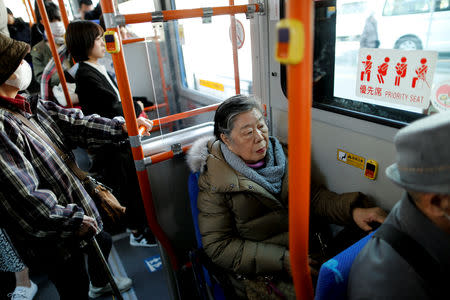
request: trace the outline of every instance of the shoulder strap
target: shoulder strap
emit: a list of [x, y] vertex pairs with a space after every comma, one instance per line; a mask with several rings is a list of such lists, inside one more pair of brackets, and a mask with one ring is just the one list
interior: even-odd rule
[[30, 129], [34, 132], [45, 142], [54, 149], [61, 158], [73, 172], [78, 178], [81, 182], [85, 181], [87, 177], [86, 173], [80, 169], [78, 167], [73, 159], [52, 142], [48, 136], [41, 131], [36, 128], [36, 126], [25, 117], [22, 114], [6, 109], [19, 119]]
[[445, 275], [440, 265], [428, 252], [425, 248], [407, 234], [399, 230], [394, 226], [390, 224], [383, 224], [375, 233], [373, 237], [377, 237], [384, 240], [386, 242], [400, 255], [401, 255], [423, 280], [427, 284], [429, 293], [434, 296], [439, 295], [444, 295], [443, 289], [445, 286]]

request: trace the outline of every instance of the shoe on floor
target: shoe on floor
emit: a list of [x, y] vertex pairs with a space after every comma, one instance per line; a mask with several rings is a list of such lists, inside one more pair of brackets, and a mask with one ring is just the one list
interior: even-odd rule
[[[102, 287], [97, 287], [93, 286], [90, 282], [89, 291], [89, 297], [91, 298], [95, 298], [99, 297], [104, 294], [112, 292], [112, 289], [110, 283]], [[120, 292], [122, 293], [130, 289], [132, 285], [132, 281], [130, 278], [124, 277], [114, 276], [114, 279], [117, 285]]]
[[130, 233], [130, 244], [131, 246], [142, 247], [156, 247], [157, 245], [153, 238], [153, 241], [147, 240], [147, 239], [142, 233], [140, 236], [136, 237], [132, 234], [134, 233]]
[[29, 300], [33, 299], [37, 292], [38, 288], [36, 284], [34, 282], [30, 281], [31, 282], [31, 286], [29, 287], [19, 286], [18, 285], [12, 293], [8, 295], [13, 300]]

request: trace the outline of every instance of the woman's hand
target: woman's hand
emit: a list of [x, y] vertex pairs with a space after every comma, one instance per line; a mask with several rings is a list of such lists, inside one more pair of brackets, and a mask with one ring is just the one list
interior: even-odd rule
[[[142, 135], [146, 136], [150, 136], [150, 132], [153, 126], [153, 121], [150, 120], [142, 117], [140, 117], [136, 119], [136, 120], [138, 128], [142, 127], [141, 126], [145, 128], [145, 129], [142, 134]], [[124, 123], [122, 127], [124, 133], [128, 133], [126, 125], [126, 123]]]
[[146, 118], [140, 117], [137, 120], [138, 128], [145, 127], [145, 129], [142, 133], [142, 135], [146, 136], [150, 136], [150, 133], [153, 126], [153, 121], [150, 120]]
[[378, 207], [375, 207], [371, 208], [354, 208], [352, 214], [353, 219], [354, 221], [362, 230], [367, 231], [373, 230], [373, 229], [369, 224], [373, 222], [382, 223], [383, 223], [387, 215], [385, 211]]

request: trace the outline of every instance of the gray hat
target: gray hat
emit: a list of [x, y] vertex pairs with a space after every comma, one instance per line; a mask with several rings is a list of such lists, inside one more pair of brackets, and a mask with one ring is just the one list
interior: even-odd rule
[[394, 140], [397, 153], [397, 162], [386, 169], [386, 175], [396, 183], [406, 189], [421, 192], [444, 194], [450, 194], [450, 112], [443, 112], [419, 120], [400, 130], [396, 135]]

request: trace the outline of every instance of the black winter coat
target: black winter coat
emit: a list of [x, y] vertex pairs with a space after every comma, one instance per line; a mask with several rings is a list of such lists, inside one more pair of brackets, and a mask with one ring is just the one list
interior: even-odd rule
[[[98, 114], [103, 117], [112, 118], [116, 116], [123, 116], [122, 105], [118, 97], [113, 88], [104, 76], [104, 75], [91, 66], [83, 62], [80, 62], [76, 75], [76, 92], [79, 98], [79, 102], [83, 112], [87, 115], [92, 114]], [[142, 112], [141, 108], [136, 104], [134, 105], [136, 116], [138, 116]], [[110, 77], [116, 88], [117, 88], [115, 81]]]
[[10, 25], [8, 25], [8, 29], [10, 34], [10, 38], [30, 44], [31, 40], [31, 33], [29, 23], [24, 22], [21, 18], [15, 18], [15, 20], [14, 24]]

